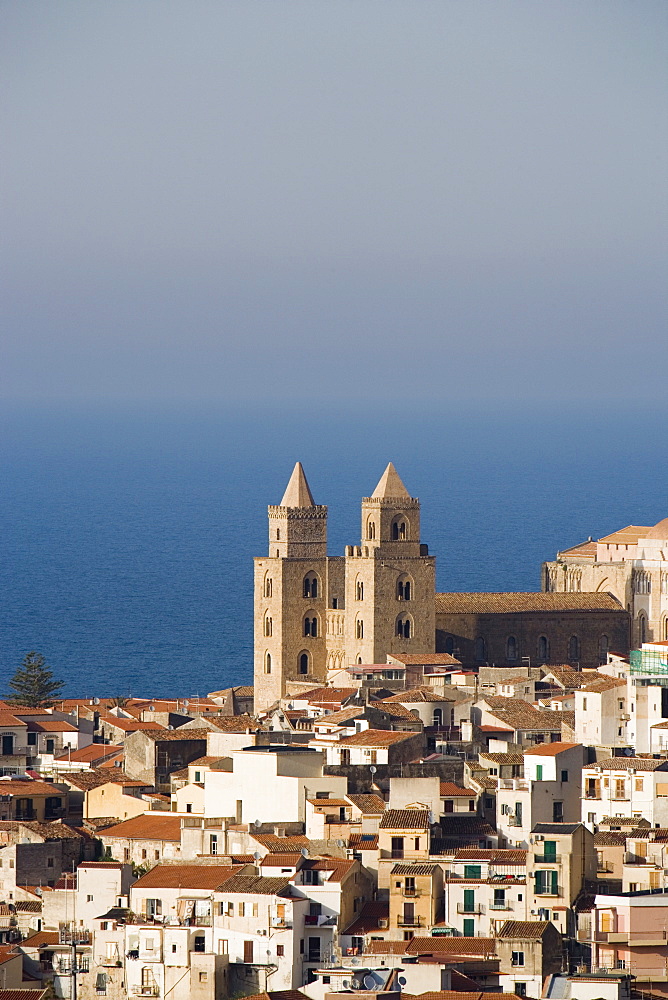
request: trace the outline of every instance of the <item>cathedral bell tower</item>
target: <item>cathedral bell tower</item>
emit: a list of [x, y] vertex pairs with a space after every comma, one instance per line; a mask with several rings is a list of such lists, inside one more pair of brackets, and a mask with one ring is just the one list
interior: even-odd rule
[[346, 663], [384, 663], [388, 654], [433, 652], [435, 644], [435, 558], [429, 556], [427, 546], [420, 542], [420, 501], [409, 494], [393, 464], [389, 463], [372, 495], [362, 499], [362, 537], [360, 546], [349, 546], [346, 551]]
[[280, 504], [268, 506], [269, 540], [268, 557], [255, 559], [254, 612], [255, 637], [254, 659], [255, 710], [266, 708], [287, 694], [324, 683], [326, 658], [325, 645], [327, 569], [327, 507], [315, 503], [301, 463], [297, 461]]

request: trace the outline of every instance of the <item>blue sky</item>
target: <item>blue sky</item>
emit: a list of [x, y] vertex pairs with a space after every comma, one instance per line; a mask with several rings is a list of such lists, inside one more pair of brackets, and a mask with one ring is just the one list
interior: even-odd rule
[[665, 0], [549, 2], [305, 0], [301, 2], [69, 0], [65, 3], [0, 3], [0, 81], [3, 146], [3, 396], [8, 399], [192, 402], [266, 400], [357, 405], [362, 399], [394, 407], [396, 400], [538, 402], [558, 407], [594, 399], [614, 411], [614, 396], [665, 400], [666, 331], [667, 7]]

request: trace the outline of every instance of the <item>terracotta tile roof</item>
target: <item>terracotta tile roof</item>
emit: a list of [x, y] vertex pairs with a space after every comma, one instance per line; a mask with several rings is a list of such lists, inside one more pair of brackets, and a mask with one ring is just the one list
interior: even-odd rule
[[538, 709], [529, 704], [518, 699], [509, 698], [485, 697], [484, 701], [490, 706], [489, 710], [491, 714], [514, 730], [560, 732], [564, 713], [546, 709]]
[[28, 721], [27, 726], [28, 732], [78, 732], [77, 727], [68, 722], [54, 719], [50, 720]]
[[251, 838], [264, 847], [271, 853], [285, 853], [283, 854], [295, 853], [303, 848], [310, 849], [311, 845], [310, 841], [303, 835], [298, 835], [286, 837], [280, 837], [273, 834], [262, 834], [252, 833]]
[[457, 667], [461, 666], [461, 662], [451, 655], [446, 653], [412, 654], [400, 653], [402, 654], [393, 654], [393, 659], [406, 665], [422, 665], [429, 666], [433, 665], [440, 666], [453, 666]]
[[24, 912], [41, 913], [43, 904], [41, 900], [17, 900], [14, 904], [17, 912]]
[[[265, 723], [261, 723], [251, 715], [229, 716], [218, 715], [213, 718], [207, 717], [207, 721], [214, 725], [218, 730], [233, 734], [243, 734], [247, 732], [265, 731], [269, 728]], [[184, 734], [189, 730], [184, 730]]]
[[406, 706], [399, 703], [390, 703], [378, 701], [371, 703], [371, 706], [390, 718], [394, 718], [405, 719], [414, 723], [421, 723], [419, 717]]
[[602, 543], [629, 544], [636, 544], [639, 539], [645, 537], [653, 526], [643, 526], [629, 525], [597, 540]]
[[104, 829], [100, 834], [103, 838], [132, 839], [181, 842], [181, 821], [177, 815], [157, 811], [144, 813]]
[[66, 752], [54, 759], [58, 761], [68, 761], [82, 763], [90, 763], [97, 760], [105, 760], [123, 755], [123, 747], [118, 747], [93, 743], [85, 747], [70, 752]]
[[[259, 861], [259, 866], [264, 867], [293, 868], [298, 868], [303, 860], [301, 853], [277, 854], [269, 853]], [[251, 863], [255, 863], [253, 860]]]
[[649, 757], [614, 757], [599, 760], [594, 763], [585, 765], [583, 770], [590, 770], [594, 768], [600, 768], [603, 770], [629, 770], [633, 769], [643, 771], [668, 770], [668, 759], [664, 758], [660, 759], [656, 759]]
[[349, 935], [362, 936], [379, 930], [379, 922], [381, 919], [386, 920], [389, 918], [389, 901], [377, 900], [373, 900], [365, 903], [362, 909], [342, 934]]
[[479, 758], [492, 761], [493, 763], [513, 765], [521, 765], [524, 761], [522, 753], [493, 753], [484, 751], [479, 754]]
[[289, 989], [291, 990], [265, 992], [246, 997], [245, 1000], [304, 1000], [308, 1000], [307, 996], [298, 989]]
[[185, 863], [183, 864], [158, 864], [135, 882], [132, 887], [132, 891], [157, 888], [165, 889], [170, 888], [195, 889], [217, 889], [232, 876], [242, 870], [243, 866]]
[[[322, 717], [312, 720], [315, 728], [322, 726], [334, 726], [364, 715], [367, 706], [361, 705], [359, 706], [350, 706]], [[287, 713], [286, 714], [291, 715], [294, 713]]]
[[464, 861], [475, 860], [488, 861], [496, 865], [525, 865], [528, 852], [524, 849], [484, 849], [464, 848], [456, 852], [454, 859], [456, 861]]
[[480, 593], [437, 593], [435, 604], [436, 614], [510, 614], [553, 611], [564, 613], [586, 611], [624, 611], [620, 603], [608, 593], [592, 593], [580, 592], [566, 593], [554, 592]]
[[417, 955], [433, 954], [466, 955], [481, 957], [495, 954], [496, 943], [494, 938], [472, 937], [453, 937], [438, 935], [430, 937], [415, 937], [406, 945], [406, 954]]
[[317, 859], [307, 859], [306, 858], [300, 870], [312, 870], [324, 872], [330, 871], [330, 874], [326, 881], [331, 883], [340, 882], [356, 864], [356, 860], [351, 860], [336, 858], [319, 858]]
[[351, 849], [366, 850], [377, 850], [379, 838], [377, 834], [350, 833], [348, 841], [348, 846]]
[[544, 677], [552, 676], [556, 681], [566, 688], [579, 688], [585, 679], [587, 675], [577, 671], [568, 665], [545, 665], [543, 669], [545, 670]]
[[65, 772], [59, 775], [59, 780], [85, 791], [91, 790], [105, 784], [112, 783], [137, 787], [151, 787], [149, 783], [139, 781], [131, 778], [120, 768], [97, 768], [79, 772]]
[[399, 830], [408, 829], [429, 830], [429, 814], [428, 810], [418, 809], [386, 809], [380, 823], [380, 829], [395, 829]]
[[563, 549], [557, 554], [560, 556], [575, 556], [579, 559], [596, 559], [596, 542], [592, 540], [593, 541], [580, 542], [579, 545], [574, 545], [569, 549]]
[[4, 728], [18, 728], [22, 727], [26, 728], [27, 724], [19, 719], [12, 713], [4, 711], [0, 711], [0, 725]]
[[626, 839], [629, 834], [619, 831], [599, 831], [594, 836], [594, 846], [626, 847]]
[[349, 807], [350, 803], [346, 799], [323, 798], [310, 798], [306, 800], [313, 805], [326, 808], [329, 807]]
[[285, 876], [275, 877], [270, 877], [251, 875], [240, 875], [236, 874], [229, 877], [217, 887], [222, 893], [237, 893], [271, 895], [284, 895], [289, 894], [291, 885], [290, 878]]
[[378, 730], [368, 729], [343, 738], [336, 745], [346, 746], [347, 747], [352, 746], [387, 747], [405, 740], [414, 738], [416, 734], [413, 732], [403, 732], [384, 730]]
[[582, 692], [587, 693], [599, 693], [621, 687], [626, 688], [627, 684], [626, 678], [617, 678], [606, 676], [601, 676], [581, 687]]
[[524, 751], [524, 756], [530, 755], [541, 756], [555, 756], [564, 751], [571, 749], [581, 744], [556, 741], [549, 743], [540, 744]]
[[440, 781], [440, 796], [443, 797], [458, 797], [456, 796], [471, 798], [475, 798], [477, 794], [473, 789], [465, 788], [459, 786], [452, 782]]
[[416, 863], [414, 864], [398, 864], [394, 865], [391, 871], [391, 875], [426, 876], [431, 876], [436, 869], [440, 869], [439, 864], [422, 864]]
[[292, 696], [291, 700], [296, 701], [307, 701], [312, 704], [318, 705], [341, 704], [357, 694], [358, 688], [344, 688], [320, 687]]
[[59, 933], [56, 931], [40, 931], [33, 934], [27, 938], [20, 942], [21, 949], [30, 948], [41, 948], [55, 945], [59, 943]]
[[56, 784], [38, 780], [8, 780], [3, 777], [0, 781], [0, 794], [5, 795], [28, 797], [36, 795], [41, 796], [65, 795], [66, 791], [58, 787], [57, 782]]
[[119, 717], [112, 714], [100, 714], [100, 724], [116, 728], [124, 732], [145, 731], [153, 731], [168, 732], [165, 726], [163, 726], [156, 722], [143, 722], [133, 718], [129, 718]]
[[[188, 767], [198, 767], [211, 766], [226, 758], [222, 756], [203, 756], [192, 761], [188, 765]], [[172, 777], [174, 777], [175, 773], [172, 773]]]
[[506, 920], [496, 935], [500, 938], [540, 939], [549, 925], [549, 921], [522, 921]]
[[421, 686], [406, 691], [397, 693], [381, 700], [381, 704], [394, 703], [414, 703], [451, 702], [456, 700], [437, 693], [430, 687], [426, 686]]
[[376, 794], [369, 793], [365, 794], [348, 794], [347, 799], [361, 811], [364, 815], [376, 815], [384, 812], [386, 807], [385, 801]]
[[161, 742], [170, 741], [199, 740], [206, 740], [211, 729], [187, 729], [184, 727], [171, 731], [161, 727], [159, 731], [153, 732], [148, 730], [145, 734], [149, 739]]

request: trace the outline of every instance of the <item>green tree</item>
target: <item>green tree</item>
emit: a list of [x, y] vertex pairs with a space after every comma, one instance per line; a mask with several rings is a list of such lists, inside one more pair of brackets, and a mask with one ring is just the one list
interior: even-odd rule
[[37, 708], [51, 707], [60, 695], [63, 685], [61, 681], [54, 680], [51, 668], [46, 664], [44, 656], [32, 650], [24, 658], [21, 665], [9, 682], [9, 686], [14, 693], [8, 700], [11, 704]]

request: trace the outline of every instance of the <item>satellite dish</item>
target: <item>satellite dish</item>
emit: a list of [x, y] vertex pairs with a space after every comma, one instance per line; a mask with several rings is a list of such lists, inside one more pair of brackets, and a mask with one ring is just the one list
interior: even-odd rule
[[99, 697], [95, 697], [93, 700], [93, 705], [97, 705], [96, 706], [100, 704], [100, 700]]
[[172, 725], [168, 725], [167, 729], [170, 731], [172, 731], [174, 730], [174, 726]]
[[343, 848], [345, 846], [343, 840], [339, 838], [338, 840], [337, 838], [336, 844], [339, 848]]
[[255, 828], [260, 828], [262, 824], [261, 820], [260, 819], [256, 819], [253, 824]]
[[428, 821], [430, 825], [434, 823], [435, 821], [434, 815], [432, 811], [430, 810], [429, 809], [428, 816]]
[[266, 955], [269, 956], [272, 954], [270, 949], [267, 949], [266, 951]]
[[149, 707], [149, 711], [153, 712], [154, 710], [155, 712], [155, 706], [152, 704], [150, 704]]
[[355, 966], [359, 965], [360, 960], [357, 958], [352, 958], [351, 963], [354, 967]]
[[345, 989], [349, 989], [350, 987], [350, 980], [345, 979], [344, 981], [343, 979], [342, 985], [344, 988]]
[[259, 852], [257, 851], [255, 851], [253, 855], [253, 856], [256, 861], [260, 860], [261, 856]]
[[632, 757], [633, 755], [633, 750], [630, 748], [626, 748], [624, 751], [624, 755], [628, 757]]
[[189, 703], [189, 701], [188, 699], [184, 699], [182, 703], [183, 703], [184, 707], [188, 707]]
[[373, 989], [376, 985], [376, 978], [372, 975], [366, 975], [363, 981], [365, 988], [369, 990]]
[[399, 985], [404, 986], [406, 985], [407, 981], [405, 976], [400, 976], [399, 975], [398, 980]]
[[302, 848], [300, 853], [302, 857], [307, 858], [309, 857], [309, 853], [307, 848]]
[[376, 773], [377, 769], [374, 765], [371, 765], [369, 769], [369, 770], [372, 775]]

